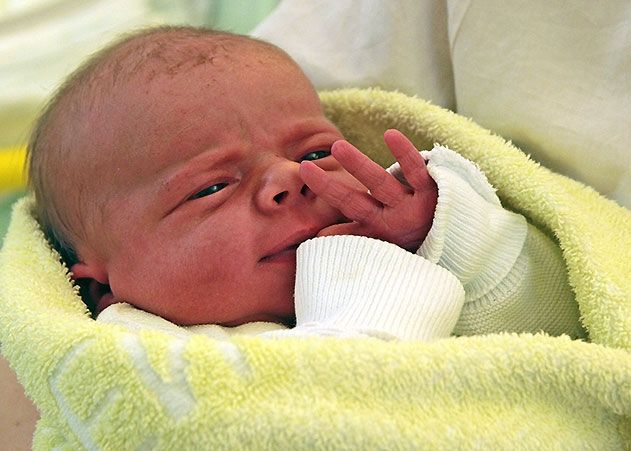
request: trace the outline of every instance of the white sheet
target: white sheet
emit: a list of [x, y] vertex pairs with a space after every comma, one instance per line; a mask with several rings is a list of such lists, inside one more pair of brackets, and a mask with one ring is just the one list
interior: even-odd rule
[[627, 0], [551, 2], [547, 0], [325, 0], [312, 1], [284, 0], [274, 12], [254, 30], [253, 34], [283, 47], [303, 66], [318, 88], [375, 85], [417, 95], [454, 110], [511, 140], [546, 166], [590, 185], [631, 209], [631, 43], [631, 3]]
[[408, 94], [416, 94], [437, 104], [451, 108], [455, 106], [452, 75], [449, 53], [446, 17], [446, 5], [441, 1], [401, 0], [397, 1], [377, 0], [315, 0], [307, 2], [298, 0], [285, 0], [280, 3], [276, 10], [256, 27], [252, 34], [274, 43], [285, 49], [305, 70], [318, 88], [381, 86], [385, 89], [395, 89]]

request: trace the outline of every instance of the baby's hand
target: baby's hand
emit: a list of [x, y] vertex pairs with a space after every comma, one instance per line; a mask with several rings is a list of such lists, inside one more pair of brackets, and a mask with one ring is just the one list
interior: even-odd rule
[[425, 161], [411, 142], [398, 130], [388, 130], [383, 134], [386, 144], [400, 164], [405, 180], [399, 180], [346, 141], [336, 141], [332, 148], [332, 154], [345, 169], [371, 192], [367, 192], [354, 188], [350, 188], [310, 161], [301, 162], [300, 174], [303, 180], [313, 192], [339, 211], [353, 222], [334, 225], [323, 229], [318, 235], [360, 235], [376, 238], [396, 244], [403, 248], [413, 252], [417, 250], [431, 228], [438, 195], [437, 186], [427, 171]]

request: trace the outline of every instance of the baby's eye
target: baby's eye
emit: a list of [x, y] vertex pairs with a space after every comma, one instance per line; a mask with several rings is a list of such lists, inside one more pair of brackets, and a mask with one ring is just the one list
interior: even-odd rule
[[196, 199], [214, 194], [229, 185], [228, 184], [228, 183], [221, 182], [223, 183], [219, 183], [215, 184], [203, 189], [195, 194], [189, 198], [191, 200]]
[[301, 161], [311, 161], [316, 160], [330, 156], [331, 154], [330, 150], [317, 150], [308, 153], [304, 155], [301, 159]]

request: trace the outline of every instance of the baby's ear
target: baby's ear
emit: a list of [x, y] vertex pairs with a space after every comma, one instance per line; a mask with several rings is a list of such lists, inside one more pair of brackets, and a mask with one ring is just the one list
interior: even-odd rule
[[107, 272], [99, 266], [81, 262], [73, 264], [70, 269], [73, 279], [79, 287], [81, 296], [83, 300], [91, 312], [96, 316], [109, 305], [115, 303], [114, 297], [110, 289]]

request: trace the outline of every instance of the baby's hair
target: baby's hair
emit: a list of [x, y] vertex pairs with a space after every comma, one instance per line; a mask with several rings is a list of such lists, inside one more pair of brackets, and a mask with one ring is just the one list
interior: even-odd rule
[[[99, 213], [99, 208], [94, 199], [88, 199], [89, 191], [76, 171], [72, 171], [70, 162], [82, 152], [80, 135], [96, 128], [100, 124], [86, 124], [82, 117], [88, 112], [99, 107], [117, 87], [136, 77], [143, 77], [143, 81], [148, 83], [155, 77], [176, 75], [200, 65], [217, 63], [216, 59], [230, 60], [233, 53], [247, 46], [264, 51], [268, 55], [287, 61], [292, 61], [284, 51], [269, 43], [245, 36], [203, 28], [187, 27], [161, 26], [141, 30], [130, 33], [96, 53], [68, 77], [45, 106], [32, 132], [27, 149], [27, 163], [30, 187], [35, 196], [35, 213], [46, 235], [69, 268], [78, 261], [77, 244], [87, 240], [85, 217], [86, 209]], [[68, 209], [68, 199], [71, 195], [77, 197], [76, 208]]]

